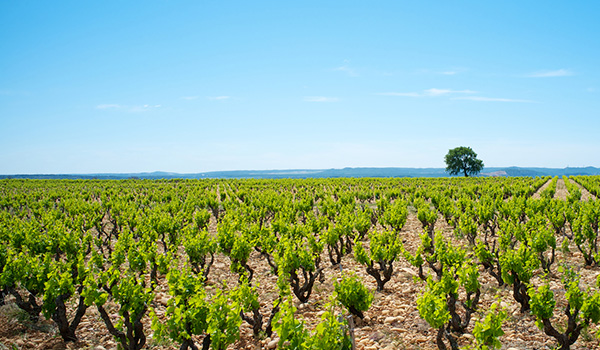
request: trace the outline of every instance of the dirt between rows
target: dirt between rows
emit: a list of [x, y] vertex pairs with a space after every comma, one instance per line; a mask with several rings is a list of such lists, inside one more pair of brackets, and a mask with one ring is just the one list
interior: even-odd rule
[[567, 188], [563, 179], [558, 179], [556, 186], [556, 190], [554, 198], [556, 199], [565, 200], [569, 194], [569, 192]]
[[[375, 292], [374, 300], [363, 322], [358, 322], [354, 331], [358, 350], [386, 349], [437, 349], [435, 342], [436, 333], [419, 315], [415, 301], [424, 292], [425, 283], [415, 279], [416, 271], [403, 257], [394, 263], [394, 273], [383, 292]], [[41, 319], [36, 325], [27, 321], [9, 298], [6, 305], [0, 308], [0, 350], [5, 349], [117, 349], [117, 344], [108, 332], [95, 307], [89, 308], [77, 331], [80, 340], [76, 343], [64, 343], [52, 321]], [[509, 316], [502, 327], [505, 333], [500, 339], [503, 349], [553, 349], [556, 344], [553, 338], [546, 336], [535, 324], [535, 318], [528, 313], [520, 314], [518, 303], [513, 299], [511, 288], [507, 286], [499, 287], [497, 281], [481, 269], [482, 293], [479, 310], [471, 321], [467, 332], [458, 340], [461, 347], [473, 343], [472, 331], [475, 321], [483, 319], [491, 304], [498, 298]], [[318, 322], [333, 291], [333, 284], [341, 275], [340, 268], [331, 266], [325, 252], [322, 254], [322, 266], [326, 266], [323, 282], [317, 281], [309, 301], [304, 305], [294, 301], [297, 307], [297, 318], [303, 320], [307, 328], [312, 330]], [[262, 314], [268, 314], [277, 295], [276, 279], [266, 261], [255, 251], [249, 263], [254, 270], [258, 286]], [[594, 286], [599, 269], [583, 267], [583, 259], [573, 243], [570, 244], [571, 253], [557, 252], [557, 262], [552, 267], [553, 272], [562, 261], [582, 273], [581, 283], [585, 286]], [[232, 289], [237, 283], [237, 275], [229, 272], [229, 259], [218, 253], [207, 282], [207, 289], [209, 293], [224, 282]], [[242, 323], [240, 339], [227, 349], [274, 349], [277, 337], [255, 340], [250, 325]], [[420, 244], [419, 235], [423, 230], [414, 210], [409, 210], [408, 220], [401, 233], [406, 249], [414, 253]], [[375, 291], [376, 281], [349, 255], [342, 258], [342, 270], [355, 272], [370, 290]], [[559, 312], [566, 303], [564, 297], [565, 291], [558, 276], [553, 275], [549, 286], [556, 296], [557, 306], [554, 317], [564, 321], [565, 317]], [[571, 349], [600, 349], [600, 344], [594, 335], [598, 329], [594, 326], [582, 334]], [[164, 278], [157, 288], [153, 306], [159, 315], [163, 315], [169, 296], [166, 284]], [[153, 340], [149, 317], [144, 317], [145, 329], [149, 334], [146, 349], [178, 349], [180, 345]], [[461, 246], [467, 243], [456, 239], [452, 229], [441, 216], [436, 223], [436, 229], [441, 230], [446, 238]], [[116, 317], [117, 307], [109, 304], [108, 313]], [[541, 284], [541, 274], [533, 278], [534, 285]], [[216, 233], [216, 224], [213, 217], [210, 227], [211, 232]]]
[[[556, 199], [565, 200], [569, 194], [567, 187], [566, 187], [564, 179], [558, 178], [556, 185], [556, 190], [555, 194], [553, 198]], [[581, 201], [587, 201], [591, 199], [595, 199], [595, 196], [593, 195], [582, 186], [576, 182], [570, 179], [567, 180], [572, 184], [575, 184], [581, 192]], [[536, 191], [532, 196], [532, 198], [537, 199], [541, 198], [541, 193], [550, 185], [551, 181], [549, 180]]]

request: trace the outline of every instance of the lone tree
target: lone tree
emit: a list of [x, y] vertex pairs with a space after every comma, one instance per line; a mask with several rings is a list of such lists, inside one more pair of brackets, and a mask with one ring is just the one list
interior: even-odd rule
[[458, 148], [451, 149], [445, 157], [446, 166], [446, 171], [453, 175], [464, 174], [465, 177], [479, 173], [484, 167], [482, 160], [477, 159], [477, 154], [469, 147], [456, 147]]

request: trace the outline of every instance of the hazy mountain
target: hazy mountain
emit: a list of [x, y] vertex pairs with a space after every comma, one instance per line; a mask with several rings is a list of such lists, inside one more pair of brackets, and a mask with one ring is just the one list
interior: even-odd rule
[[[76, 174], [28, 174], [0, 175], [0, 179], [11, 178], [46, 179], [128, 179], [132, 178], [145, 179], [174, 179], [178, 178], [189, 179], [216, 178], [245, 178], [266, 179], [289, 178], [312, 178], [345, 177], [444, 177], [448, 176], [444, 168], [344, 168], [342, 169], [301, 169], [279, 170], [253, 170], [221, 171], [187, 174], [168, 172], [118, 173]], [[561, 169], [557, 168], [497, 167], [487, 167], [481, 172], [480, 176], [528, 176], [532, 177], [539, 176], [553, 176], [600, 175], [600, 168], [593, 167], [575, 168], [569, 167]]]

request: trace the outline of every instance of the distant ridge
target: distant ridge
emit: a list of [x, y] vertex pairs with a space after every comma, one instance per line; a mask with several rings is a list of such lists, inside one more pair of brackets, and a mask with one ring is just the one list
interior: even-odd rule
[[[300, 169], [278, 170], [252, 170], [218, 171], [188, 174], [165, 172], [119, 173], [73, 174], [28, 174], [0, 175], [0, 179], [12, 178], [17, 179], [136, 179], [193, 179], [242, 178], [265, 179], [296, 178], [324, 178], [351, 177], [355, 178], [366, 177], [445, 177], [449, 176], [443, 168], [360, 168], [326, 169]], [[577, 168], [573, 167], [562, 168], [514, 167], [488, 167], [481, 172], [480, 176], [504, 176], [509, 177], [524, 176], [528, 177], [543, 176], [553, 176], [600, 175], [600, 168], [592, 167]]]

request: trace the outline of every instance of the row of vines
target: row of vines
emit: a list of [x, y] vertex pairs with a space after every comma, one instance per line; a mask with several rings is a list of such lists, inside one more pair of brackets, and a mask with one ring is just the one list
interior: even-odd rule
[[[569, 195], [563, 200], [555, 198], [558, 178], [536, 178], [351, 179], [287, 180], [123, 180], [0, 180], [0, 305], [15, 304], [33, 323], [51, 319], [64, 342], [76, 342], [81, 338], [79, 325], [88, 315], [95, 315], [120, 348], [134, 350], [152, 347], [188, 349], [224, 349], [251, 343], [279, 349], [349, 349], [366, 347], [356, 341], [355, 332], [366, 319], [373, 324], [382, 319], [368, 314], [374, 298], [405, 293], [387, 284], [401, 273], [398, 268], [401, 261], [408, 265], [412, 283], [422, 290], [411, 306], [430, 327], [431, 341], [424, 347], [493, 349], [502, 347], [504, 322], [511, 316], [510, 305], [517, 305], [520, 315], [534, 318], [539, 328], [562, 349], [569, 349], [600, 322], [600, 283], [587, 283], [581, 275], [595, 275], [600, 264], [598, 245], [600, 203], [596, 199], [582, 200], [582, 190], [597, 196], [600, 190], [600, 177], [562, 178]], [[310, 304], [316, 290], [330, 283], [329, 297], [319, 301], [317, 321], [307, 323], [298, 317], [299, 309]], [[223, 261], [231, 279], [222, 279], [217, 261]], [[418, 219], [418, 230], [408, 230], [405, 226], [410, 217]]]

